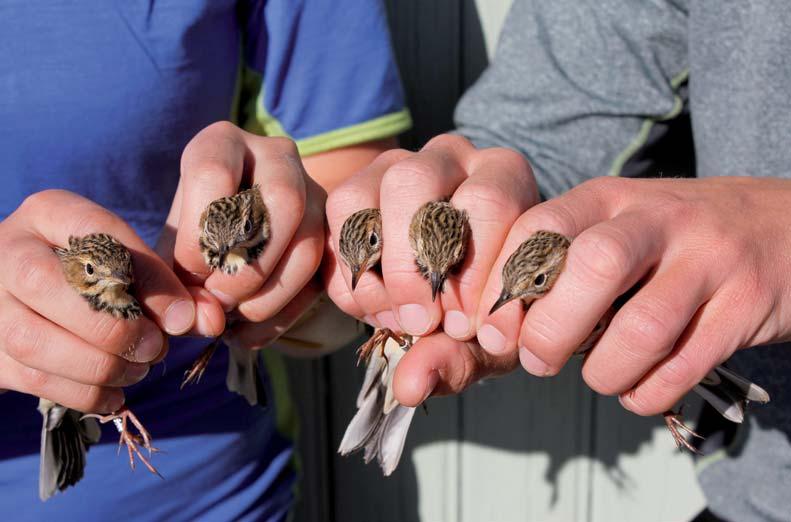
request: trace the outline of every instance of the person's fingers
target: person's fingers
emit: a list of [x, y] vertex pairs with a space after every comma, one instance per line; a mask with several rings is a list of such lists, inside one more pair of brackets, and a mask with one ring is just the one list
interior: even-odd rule
[[0, 351], [0, 368], [4, 368], [0, 375], [0, 388], [14, 390], [47, 399], [78, 411], [88, 413], [108, 413], [119, 410], [124, 403], [124, 395], [121, 388], [93, 386], [77, 383], [68, 379], [25, 366]]
[[504, 374], [513, 370], [518, 362], [516, 356], [494, 357], [483, 350], [474, 342], [465, 342], [456, 340], [441, 332], [435, 332], [418, 340], [401, 359], [396, 370], [393, 383], [395, 396], [399, 403], [409, 407], [420, 405], [429, 395], [442, 395], [459, 393], [473, 383], [487, 376]]
[[284, 138], [262, 138], [247, 133], [243, 133], [252, 158], [246, 168], [251, 170], [253, 183], [258, 184], [268, 216], [271, 230], [271, 236], [259, 257], [232, 276], [216, 269], [207, 280], [205, 287], [215, 294], [228, 311], [236, 307], [239, 302], [253, 295], [269, 277], [291, 242], [293, 236], [300, 225], [307, 206], [323, 206], [324, 196], [314, 191], [312, 199], [307, 199], [307, 182], [309, 178], [302, 167], [294, 141]]
[[315, 274], [321, 261], [324, 244], [324, 205], [320, 203], [323, 198], [323, 191], [314, 181], [308, 179], [309, 200], [315, 202], [306, 209], [302, 221], [276, 267], [264, 284], [254, 295], [240, 303], [238, 310], [241, 315], [250, 321], [259, 322], [272, 318], [299, 293]]
[[201, 286], [197, 287], [191, 286], [187, 288], [196, 304], [196, 317], [194, 329], [186, 335], [210, 337], [216, 337], [224, 332], [226, 324], [226, 316], [222, 308], [222, 305], [213, 294]]
[[660, 227], [640, 213], [627, 212], [593, 226], [582, 233], [571, 244], [564, 269], [550, 292], [531, 306], [524, 319], [519, 338], [520, 348], [524, 347], [521, 360], [527, 371], [538, 376], [555, 375], [568, 359], [585, 341], [618, 297], [631, 288], [651, 270], [659, 260], [665, 247]]
[[223, 339], [230, 345], [247, 349], [260, 349], [266, 347], [290, 329], [302, 316], [308, 309], [316, 303], [321, 294], [321, 286], [316, 280], [312, 280], [274, 316], [265, 321], [256, 323], [242, 322], [236, 325], [225, 334]]
[[219, 198], [236, 194], [243, 176], [246, 159], [251, 157], [241, 130], [229, 122], [219, 122], [205, 128], [196, 135], [185, 148], [181, 161], [181, 175], [178, 192], [180, 199], [178, 219], [177, 223], [170, 221], [176, 209], [172, 208], [168, 223], [177, 228], [174, 252], [176, 267], [189, 284], [201, 283], [212, 273], [199, 249], [200, 227], [200, 217], [209, 204]]
[[651, 370], [634, 388], [620, 395], [619, 400], [625, 408], [639, 415], [655, 415], [669, 410], [715, 366], [721, 363], [740, 346], [748, 346], [746, 338], [742, 340], [743, 330], [744, 311], [733, 306], [732, 296], [715, 296], [712, 300], [702, 306], [691, 322], [671, 353]]
[[472, 145], [461, 137], [443, 136], [432, 140], [418, 153], [406, 158], [387, 169], [382, 180], [380, 195], [383, 231], [382, 271], [385, 284], [396, 318], [404, 331], [413, 335], [423, 335], [434, 330], [442, 318], [442, 308], [439, 300], [433, 302], [430, 283], [421, 276], [415, 265], [415, 257], [409, 238], [410, 224], [416, 212], [426, 203], [450, 197], [467, 176], [463, 168], [464, 156], [474, 151]]
[[666, 270], [660, 268], [643, 287], [618, 310], [603, 336], [586, 358], [583, 368], [583, 378], [595, 392], [609, 395], [621, 393], [632, 388], [646, 374], [669, 354], [701, 305], [709, 299], [714, 290], [705, 269], [684, 261], [670, 259]]
[[143, 379], [149, 370], [149, 364], [129, 362], [120, 357], [103, 351], [96, 348], [34, 313], [3, 290], [0, 294], [0, 302], [3, 312], [0, 316], [0, 350], [21, 364], [31, 368], [62, 377], [82, 384], [119, 387], [131, 385]]
[[[450, 201], [454, 206], [467, 212], [471, 231], [470, 241], [464, 263], [448, 276], [442, 296], [442, 305], [445, 310], [443, 324], [445, 333], [459, 340], [468, 340], [475, 335], [476, 320], [481, 294], [493, 265], [502, 247], [511, 226], [518, 217], [530, 207], [538, 202], [538, 192], [530, 167], [521, 155], [508, 149], [494, 148], [479, 151], [468, 164], [466, 169], [470, 177], [459, 186]], [[496, 343], [497, 337], [488, 340], [490, 344]], [[487, 331], [478, 334], [485, 338]]]
[[[352, 290], [352, 273], [340, 254], [339, 240], [342, 227], [347, 218], [358, 211], [369, 208], [380, 208], [380, 189], [383, 177], [389, 167], [413, 153], [404, 150], [394, 149], [382, 154], [367, 167], [351, 177], [327, 196], [326, 214], [334, 263], [330, 264], [325, 263], [325, 279], [328, 285], [328, 294], [339, 308], [359, 318], [368, 317], [367, 321], [370, 325], [374, 321], [388, 328], [399, 330], [384, 283], [376, 268], [361, 274], [356, 289]], [[358, 312], [352, 314], [353, 309]]]

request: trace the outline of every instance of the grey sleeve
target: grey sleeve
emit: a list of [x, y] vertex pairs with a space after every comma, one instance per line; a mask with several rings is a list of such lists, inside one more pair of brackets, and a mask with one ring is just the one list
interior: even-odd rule
[[603, 175], [621, 175], [625, 163], [649, 140], [655, 123], [674, 118], [685, 106], [680, 87], [687, 79], [687, 12], [685, 0], [641, 2], [630, 0], [515, 0], [503, 28], [495, 57], [480, 79], [465, 94], [456, 109], [455, 117], [458, 131], [480, 147], [505, 146], [521, 151], [532, 164], [543, 197], [553, 197], [590, 178]]

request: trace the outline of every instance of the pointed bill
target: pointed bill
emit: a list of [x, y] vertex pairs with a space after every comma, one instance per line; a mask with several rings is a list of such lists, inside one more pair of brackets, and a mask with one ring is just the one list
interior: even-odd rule
[[351, 274], [352, 278], [351, 281], [351, 285], [352, 291], [354, 291], [361, 277], [365, 271], [365, 266], [351, 266]]
[[500, 296], [490, 309], [489, 314], [490, 315], [492, 314], [509, 302], [515, 298], [507, 290], [503, 289]]
[[442, 274], [435, 272], [430, 272], [430, 280], [432, 295], [432, 303], [436, 300], [437, 295], [442, 292], [443, 285], [445, 278]]

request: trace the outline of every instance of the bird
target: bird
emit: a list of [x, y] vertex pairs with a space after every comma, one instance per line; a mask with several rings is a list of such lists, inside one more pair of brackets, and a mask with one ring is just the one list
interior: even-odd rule
[[[43, 502], [56, 493], [76, 484], [82, 478], [86, 462], [86, 454], [90, 446], [98, 442], [101, 434], [99, 424], [113, 421], [120, 435], [119, 444], [127, 447], [131, 468], [135, 467], [135, 455], [153, 473], [161, 476], [139, 449], [140, 444], [151, 453], [158, 450], [151, 445], [151, 436], [133, 413], [126, 407], [106, 415], [89, 413], [84, 415], [50, 400], [41, 398], [38, 407], [43, 419], [41, 437], [40, 460], [39, 495]], [[108, 234], [96, 233], [81, 237], [71, 236], [68, 240], [68, 248], [54, 247], [54, 252], [60, 260], [66, 281], [80, 295], [85, 298], [93, 310], [108, 313], [119, 319], [135, 320], [143, 314], [139, 302], [128, 292], [134, 281], [131, 254], [122, 243]], [[127, 427], [129, 421], [137, 428], [139, 435], [132, 434]]]
[[347, 427], [337, 452], [343, 457], [360, 450], [364, 450], [364, 460], [366, 464], [376, 459], [385, 476], [389, 476], [396, 468], [400, 459], [411, 422], [416, 408], [403, 406], [395, 399], [393, 391], [393, 379], [397, 364], [415, 340], [410, 336], [397, 334], [388, 329], [377, 329], [371, 338], [358, 349], [358, 362], [365, 361], [367, 365], [364, 381], [356, 401], [357, 411]]
[[351, 286], [353, 292], [356, 287], [362, 274], [376, 266], [380, 262], [382, 247], [382, 230], [381, 211], [376, 208], [366, 208], [354, 213], [346, 219], [341, 228], [339, 243], [340, 255], [351, 271]]
[[[248, 189], [242, 190], [233, 196], [223, 197], [210, 202], [201, 215], [199, 223], [200, 228], [199, 247], [206, 263], [212, 271], [216, 269], [230, 275], [236, 275], [242, 267], [255, 261], [263, 252], [271, 237], [271, 221], [258, 184], [254, 184]], [[257, 369], [257, 353], [238, 347], [229, 347], [229, 364], [226, 382], [228, 389], [242, 395], [250, 405], [265, 404], [267, 399]], [[199, 382], [222, 338], [221, 333], [206, 347], [185, 374], [181, 387]], [[234, 322], [228, 322], [226, 329], [233, 326]]]
[[443, 291], [443, 286], [449, 272], [461, 264], [465, 256], [470, 235], [469, 219], [467, 213], [452, 206], [448, 199], [445, 198], [437, 201], [431, 201], [420, 207], [413, 217], [409, 229], [409, 238], [419, 273], [430, 282], [432, 301], [436, 300], [437, 295]]
[[[490, 315], [512, 300], [520, 299], [526, 312], [532, 303], [550, 291], [564, 267], [568, 250], [572, 240], [559, 233], [548, 231], [537, 231], [520, 245], [507, 260], [502, 270], [502, 291], [490, 310]], [[711, 370], [693, 390], [712, 406], [725, 418], [736, 423], [743, 422], [746, 408], [749, 402], [764, 404], [770, 401], [769, 394], [762, 388], [720, 364]], [[591, 333], [574, 353], [583, 356], [594, 347], [603, 334], [617, 311], [637, 289], [635, 288], [618, 298], [599, 321]], [[684, 424], [681, 413], [668, 410], [663, 415], [665, 423], [679, 449], [684, 448], [695, 453], [700, 453], [686, 438], [685, 433], [695, 438], [702, 439], [700, 435]]]

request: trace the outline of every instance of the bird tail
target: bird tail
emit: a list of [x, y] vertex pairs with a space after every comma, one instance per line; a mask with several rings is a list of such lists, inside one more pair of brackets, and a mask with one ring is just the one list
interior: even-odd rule
[[739, 423], [743, 422], [745, 410], [749, 402], [768, 403], [770, 399], [769, 394], [762, 388], [723, 366], [717, 366], [693, 389], [724, 417], [732, 422]]
[[81, 419], [83, 414], [42, 398], [39, 403], [39, 410], [43, 416], [42, 424], [40, 456], [39, 497], [44, 502], [56, 493], [74, 485], [82, 479], [86, 462], [86, 454], [89, 447], [99, 441], [101, 432], [98, 421], [93, 418]]
[[251, 406], [257, 405], [266, 406], [268, 401], [264, 387], [258, 372], [258, 362], [259, 352], [237, 347], [229, 346], [229, 361], [226, 382], [227, 387], [230, 391], [235, 392], [244, 397]]

